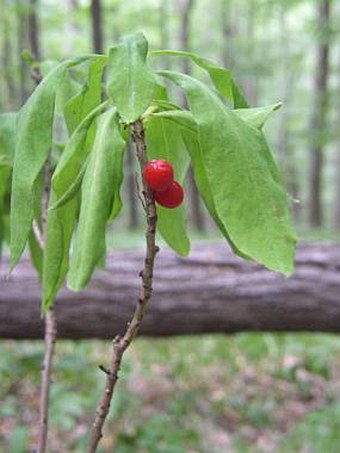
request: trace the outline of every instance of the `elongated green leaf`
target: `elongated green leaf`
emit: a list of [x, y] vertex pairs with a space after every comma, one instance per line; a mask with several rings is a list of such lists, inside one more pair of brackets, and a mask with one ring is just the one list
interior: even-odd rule
[[202, 149], [203, 161], [207, 179], [217, 213], [231, 240], [242, 253], [272, 269], [288, 274], [292, 272], [295, 238], [291, 228], [287, 204], [287, 195], [280, 182], [279, 174], [264, 137], [261, 131], [249, 125], [224, 106], [220, 99], [205, 85], [192, 77], [169, 71], [161, 71], [160, 73], [182, 87], [185, 91], [190, 107], [198, 126], [199, 142]]
[[64, 113], [67, 126], [70, 135], [85, 117], [97, 106], [101, 103], [101, 82], [103, 71], [106, 61], [99, 57], [93, 59], [89, 64], [87, 81], [79, 93], [73, 97], [65, 104]]
[[[156, 116], [151, 116], [145, 123], [146, 138], [148, 158], [151, 159], [160, 158], [170, 161], [173, 165], [175, 175], [175, 179], [182, 183], [189, 165], [189, 157], [182, 140], [180, 130], [175, 124]], [[158, 230], [169, 246], [175, 250], [179, 254], [184, 256], [188, 254], [190, 249], [190, 243], [186, 229], [186, 217], [184, 205], [182, 205], [174, 209], [166, 209], [157, 204], [158, 224]]]
[[[73, 197], [68, 203], [56, 209], [48, 211], [47, 221], [43, 269], [42, 310], [45, 311], [50, 308], [60, 287], [63, 282], [69, 266], [69, 251], [72, 234], [76, 218], [78, 207], [78, 197]], [[52, 190], [50, 197], [50, 205], [54, 204], [56, 200], [56, 195]]]
[[15, 145], [16, 130], [17, 114], [12, 112], [11, 112], [9, 113], [0, 114], [0, 165], [5, 164], [12, 165], [13, 155], [14, 157]]
[[169, 111], [163, 111], [152, 114], [155, 118], [163, 118], [173, 122], [185, 129], [191, 130], [192, 132], [197, 133], [197, 124], [191, 112], [186, 110], [171, 110]]
[[251, 259], [239, 250], [230, 238], [226, 229], [220, 219], [216, 210], [214, 202], [209, 185], [203, 161], [203, 156], [201, 147], [199, 141], [197, 124], [191, 112], [189, 111], [166, 111], [153, 114], [156, 117], [160, 117], [176, 123], [181, 128], [183, 140], [190, 155], [194, 173], [194, 175], [200, 195], [204, 202], [211, 216], [220, 230], [231, 246], [234, 252], [246, 259]]
[[110, 49], [109, 53], [108, 70], [108, 92], [115, 104], [120, 115], [124, 121], [129, 122], [135, 121], [139, 116], [143, 114], [150, 104], [156, 87], [156, 79], [154, 74], [148, 67], [146, 61], [148, 50], [148, 44], [143, 34], [139, 33], [123, 38], [122, 43]]
[[49, 209], [55, 209], [64, 205], [77, 194], [80, 189], [81, 185], [86, 169], [89, 157], [87, 157], [74, 180], [68, 188], [63, 194], [60, 198], [57, 199], [55, 203], [50, 206]]
[[65, 61], [49, 72], [45, 79], [41, 82], [20, 112], [17, 125], [16, 144], [12, 185], [11, 216], [11, 245], [10, 268], [14, 267], [23, 252], [31, 227], [33, 216], [33, 203], [34, 197], [33, 186], [35, 180], [46, 160], [51, 147], [52, 139], [52, 131], [56, 92], [66, 73], [67, 69], [84, 61], [91, 57], [85, 56], [71, 60]]
[[105, 234], [107, 221], [111, 213], [116, 191], [116, 185], [121, 183], [115, 180], [117, 173], [116, 165], [120, 166], [125, 143], [120, 134], [118, 116], [115, 110], [110, 110], [99, 118], [94, 146], [90, 158], [83, 181], [81, 194], [82, 198], [78, 227], [76, 231], [72, 259], [68, 276], [68, 286], [74, 290], [79, 290], [86, 285], [95, 267], [102, 258], [105, 252]]
[[248, 104], [242, 92], [235, 82], [229, 70], [210, 61], [210, 60], [200, 57], [195, 53], [186, 51], [164, 50], [150, 52], [153, 55], [159, 55], [164, 56], [164, 55], [190, 58], [196, 65], [207, 71], [212, 81], [216, 88], [223, 97], [233, 102], [234, 108], [247, 108]]
[[252, 108], [246, 109], [248, 108], [238, 109], [234, 110], [234, 113], [240, 118], [251, 125], [257, 128], [261, 129], [265, 122], [272, 112], [278, 110], [282, 105], [282, 103], [277, 103], [272, 105], [263, 107], [256, 108]]
[[57, 200], [64, 198], [71, 189], [80, 174], [84, 171], [83, 167], [91, 150], [89, 146], [87, 146], [87, 136], [90, 131], [91, 124], [99, 114], [107, 107], [108, 103], [109, 102], [105, 101], [89, 113], [76, 128], [67, 143], [63, 153], [53, 175], [52, 184], [54, 190], [58, 198], [54, 200], [54, 205], [60, 202]]

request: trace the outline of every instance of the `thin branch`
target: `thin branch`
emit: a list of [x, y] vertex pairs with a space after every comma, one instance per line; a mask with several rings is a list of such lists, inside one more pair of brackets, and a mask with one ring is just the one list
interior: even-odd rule
[[[91, 429], [88, 449], [88, 453], [92, 453], [96, 452], [99, 442], [103, 435], [102, 430], [107, 416], [109, 412], [110, 404], [117, 380], [123, 354], [133, 339], [137, 334], [147, 306], [152, 294], [152, 287], [154, 263], [155, 257], [158, 250], [155, 241], [157, 219], [156, 208], [152, 192], [146, 184], [142, 175], [143, 188], [142, 193], [146, 210], [147, 229], [146, 232], [146, 253], [144, 261], [144, 267], [140, 274], [142, 280], [139, 297], [132, 317], [123, 336], [117, 335], [113, 341], [112, 354], [110, 369], [102, 368], [106, 374], [106, 379], [105, 386], [98, 404], [94, 422]], [[133, 133], [141, 174], [147, 160], [143, 125], [141, 120], [137, 120], [133, 125]]]
[[[44, 355], [41, 373], [41, 383], [39, 407], [39, 418], [37, 446], [37, 453], [45, 453], [47, 445], [48, 425], [48, 412], [51, 378], [52, 364], [54, 353], [56, 338], [56, 321], [54, 311], [50, 307], [45, 316]], [[50, 190], [51, 170], [48, 160], [44, 166], [43, 170], [44, 176], [44, 188], [42, 198], [42, 208], [41, 231], [36, 220], [34, 220], [32, 226], [33, 232], [39, 245], [43, 251], [45, 247], [47, 215]], [[31, 76], [37, 86], [42, 80], [42, 75], [38, 66], [31, 56]]]
[[[48, 430], [48, 411], [50, 390], [52, 366], [56, 339], [56, 321], [54, 312], [51, 307], [46, 313], [45, 318], [45, 328], [44, 343], [45, 343], [43, 364], [41, 374], [41, 384], [39, 408], [39, 429], [38, 436], [37, 453], [43, 453], [46, 451]], [[50, 190], [51, 170], [48, 162], [46, 162], [43, 170], [44, 172], [44, 188], [42, 200], [42, 212], [43, 248], [44, 248], [46, 236], [46, 230], [48, 203]]]

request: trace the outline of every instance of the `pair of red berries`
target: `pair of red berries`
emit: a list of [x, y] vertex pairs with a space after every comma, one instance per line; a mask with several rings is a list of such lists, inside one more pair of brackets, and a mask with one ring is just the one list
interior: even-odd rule
[[148, 162], [145, 166], [143, 172], [144, 180], [154, 192], [155, 201], [162, 206], [169, 208], [175, 208], [182, 203], [184, 196], [183, 188], [178, 182], [174, 180], [173, 168], [170, 162], [165, 160], [155, 159]]

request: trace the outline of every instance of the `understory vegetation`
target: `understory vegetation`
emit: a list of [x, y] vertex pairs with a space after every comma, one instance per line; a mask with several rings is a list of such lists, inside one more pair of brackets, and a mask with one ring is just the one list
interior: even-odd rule
[[[294, 334], [245, 333], [232, 336], [214, 335], [160, 339], [139, 338], [127, 353], [120, 375], [120, 381], [105, 432], [105, 439], [99, 451], [124, 453], [135, 452], [167, 453], [196, 452], [286, 452], [337, 453], [340, 447], [340, 339], [334, 335], [304, 333]], [[107, 344], [100, 341], [60, 341], [56, 353], [54, 383], [52, 387], [50, 417], [50, 452], [70, 451], [80, 453], [85, 450], [87, 433], [95, 403], [101, 390], [98, 364], [106, 360]], [[3, 377], [0, 386], [0, 450], [15, 453], [27, 452], [32, 447], [36, 426], [39, 372], [44, 347], [40, 342], [0, 341], [0, 373]]]

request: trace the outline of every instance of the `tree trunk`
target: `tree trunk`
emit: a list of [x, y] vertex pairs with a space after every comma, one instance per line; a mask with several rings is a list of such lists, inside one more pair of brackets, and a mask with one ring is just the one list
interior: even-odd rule
[[30, 74], [26, 63], [22, 57], [22, 52], [27, 46], [27, 32], [29, 31], [28, 22], [28, 17], [31, 17], [28, 13], [27, 7], [22, 0], [17, 0], [17, 39], [18, 47], [17, 51], [20, 80], [20, 105], [24, 104], [28, 96], [27, 79], [27, 75]]
[[91, 0], [91, 14], [92, 26], [93, 48], [94, 52], [100, 54], [103, 52], [103, 44], [102, 13], [102, 9], [101, 0]]
[[28, 17], [28, 25], [29, 37], [30, 49], [36, 60], [39, 61], [42, 59], [42, 55], [40, 43], [40, 34], [39, 30], [38, 11], [37, 13], [38, 5], [38, 0], [30, 0], [30, 9]]
[[[295, 73], [289, 69], [290, 59], [290, 43], [289, 39], [290, 33], [287, 25], [286, 8], [288, 6], [282, 3], [280, 9], [279, 17], [280, 31], [280, 68], [279, 81], [282, 92], [281, 98], [283, 103], [283, 107], [279, 114], [280, 120], [278, 130], [278, 144], [277, 148], [284, 181], [288, 191], [294, 200], [299, 199], [299, 181], [294, 152], [290, 138], [289, 124], [291, 115], [290, 108], [291, 102], [288, 102], [294, 97]], [[300, 213], [298, 202], [294, 201], [290, 210], [295, 221], [297, 221]]]
[[310, 127], [311, 143], [309, 151], [310, 157], [309, 192], [309, 223], [311, 227], [321, 227], [323, 220], [321, 191], [322, 183], [323, 151], [323, 144], [325, 132], [327, 108], [328, 107], [327, 98], [327, 92], [329, 73], [329, 37], [330, 15], [331, 0], [320, 0], [318, 6], [317, 12], [318, 16], [318, 26], [321, 35], [317, 51], [317, 57], [314, 84], [314, 106], [312, 114]]
[[[190, 197], [189, 197], [191, 220], [195, 229], [199, 231], [205, 231], [205, 217], [197, 187], [193, 177], [193, 171], [190, 169], [187, 176]], [[179, 46], [180, 50], [190, 50], [190, 18], [194, 4], [194, 0], [186, 0], [181, 2], [181, 15], [182, 19], [179, 31]], [[190, 74], [191, 70], [189, 58], [183, 58], [181, 64], [181, 71], [186, 74]], [[186, 99], [183, 94], [182, 105], [186, 106]]]
[[[334, 204], [334, 226], [336, 230], [340, 230], [340, 135], [338, 131], [336, 147], [335, 151], [336, 153], [335, 159], [336, 173], [335, 191]], [[337, 91], [338, 99], [340, 99], [340, 43], [338, 46], [338, 83], [338, 87]], [[337, 124], [340, 124], [340, 108], [338, 107], [336, 112]]]
[[223, 65], [227, 68], [232, 69], [234, 65], [233, 49], [232, 48], [233, 42], [236, 32], [236, 25], [237, 21], [232, 22], [232, 16], [234, 5], [232, 0], [227, 1], [225, 0], [221, 0], [221, 18], [222, 40], [222, 57]]
[[[291, 278], [266, 270], [262, 266], [242, 260], [232, 255], [224, 243], [201, 243], [194, 246], [189, 258], [183, 259], [166, 249], [162, 249], [157, 259], [154, 283], [154, 295], [142, 324], [141, 335], [160, 336], [217, 332], [228, 333], [243, 331], [313, 331], [340, 332], [340, 244], [319, 243], [303, 244], [298, 247], [295, 272]], [[59, 338], [111, 338], [122, 332], [138, 299], [139, 271], [143, 263], [143, 249], [115, 251], [109, 257], [106, 271], [98, 270], [86, 290], [80, 293], [75, 293], [62, 288], [55, 305]], [[40, 317], [40, 298], [38, 282], [34, 271], [27, 260], [23, 260], [14, 271], [9, 281], [0, 280], [0, 337], [18, 339], [43, 337], [43, 323]]]

